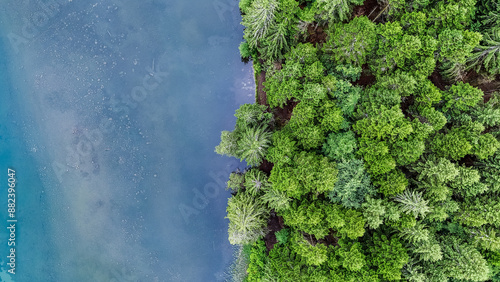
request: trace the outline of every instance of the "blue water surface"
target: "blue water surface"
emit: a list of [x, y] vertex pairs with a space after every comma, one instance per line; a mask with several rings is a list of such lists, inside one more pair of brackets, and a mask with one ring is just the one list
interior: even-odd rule
[[[25, 0], [4, 2], [0, 7], [0, 145], [0, 280], [5, 281], [221, 281], [227, 278], [227, 270], [233, 259], [233, 251], [227, 240], [227, 220], [223, 218], [229, 193], [223, 188], [229, 172], [244, 165], [233, 159], [217, 156], [214, 152], [222, 130], [231, 130], [234, 125], [233, 111], [241, 104], [254, 101], [254, 84], [251, 66], [241, 63], [237, 49], [242, 36], [237, 0], [143, 0], [139, 1], [111, 0]], [[8, 274], [9, 239], [7, 204], [8, 167], [16, 170], [16, 275]]]

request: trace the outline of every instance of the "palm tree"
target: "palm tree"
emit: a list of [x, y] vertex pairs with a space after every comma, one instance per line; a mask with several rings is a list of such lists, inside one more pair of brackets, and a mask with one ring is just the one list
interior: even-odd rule
[[258, 166], [261, 162], [270, 144], [270, 140], [272, 133], [267, 131], [267, 125], [262, 127], [251, 127], [246, 129], [238, 143], [238, 148], [237, 153], [241, 160], [246, 159], [248, 165], [253, 166]]
[[227, 209], [227, 217], [229, 220], [229, 240], [231, 244], [250, 244], [258, 240], [258, 239], [266, 234], [267, 217], [268, 213], [266, 208], [261, 201], [257, 200], [247, 193], [241, 192], [229, 199]]

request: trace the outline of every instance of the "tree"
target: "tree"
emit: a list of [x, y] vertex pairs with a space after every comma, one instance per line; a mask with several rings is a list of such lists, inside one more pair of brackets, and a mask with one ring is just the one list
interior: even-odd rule
[[421, 193], [407, 190], [401, 194], [397, 195], [394, 200], [400, 203], [400, 208], [404, 213], [408, 214], [412, 214], [416, 218], [420, 216], [421, 218], [425, 218], [426, 214], [432, 211], [428, 205], [428, 201], [424, 200]]
[[368, 196], [367, 196], [365, 201], [362, 205], [363, 215], [366, 220], [368, 227], [372, 229], [376, 229], [383, 223], [383, 219], [387, 209], [383, 205], [383, 199], [374, 199]]
[[449, 277], [461, 280], [484, 281], [488, 280], [489, 276], [489, 271], [486, 260], [482, 256], [476, 249], [469, 245], [463, 243], [458, 239], [449, 235], [442, 240], [443, 254], [443, 259], [437, 263], [437, 266], [442, 268], [447, 275]]
[[396, 169], [392, 170], [385, 174], [379, 175], [374, 178], [373, 184], [379, 187], [378, 191], [386, 196], [390, 196], [395, 195], [402, 192], [406, 189], [408, 185], [408, 181], [406, 177], [402, 171]]
[[329, 192], [328, 196], [333, 203], [340, 203], [347, 208], [359, 208], [361, 204], [364, 200], [366, 195], [372, 195], [376, 192], [370, 183], [370, 176], [365, 172], [363, 161], [356, 159], [352, 159], [338, 163], [338, 180]]
[[243, 19], [242, 24], [246, 27], [245, 32], [244, 38], [252, 48], [256, 48], [259, 40], [265, 37], [271, 27], [275, 26], [275, 14], [278, 8], [278, 0], [253, 0], [253, 1], [250, 7], [246, 8], [246, 14], [241, 18]]
[[343, 267], [350, 271], [360, 271], [366, 263], [361, 244], [358, 242], [349, 242], [343, 239], [339, 241], [340, 248], [339, 253]]
[[484, 196], [472, 198], [467, 198], [462, 202], [460, 204], [460, 208], [457, 212], [455, 216], [455, 220], [465, 225], [472, 227], [479, 227], [488, 224], [494, 225], [496, 227], [500, 227], [500, 213], [498, 212], [500, 209], [500, 201], [485, 194]]
[[237, 169], [237, 171], [231, 173], [229, 177], [229, 181], [227, 183], [227, 189], [231, 189], [233, 192], [237, 192], [241, 189], [244, 188], [245, 174], [239, 171], [239, 169]]
[[261, 125], [265, 125], [270, 124], [272, 118], [272, 113], [267, 112], [267, 106], [254, 103], [255, 104], [243, 104], [237, 109], [235, 113], [235, 117], [237, 118], [235, 127], [238, 131], [242, 131], [250, 127], [257, 127]]
[[464, 112], [469, 110], [473, 107], [477, 105], [484, 95], [483, 91], [470, 85], [467, 83], [459, 82], [456, 84], [451, 86], [449, 90], [444, 92], [443, 99], [445, 102], [443, 109], [444, 112], [451, 112], [455, 114], [459, 114], [460, 112]]
[[420, 244], [424, 242], [429, 241], [429, 231], [430, 230], [426, 229], [424, 224], [417, 223], [416, 225], [411, 227], [400, 230], [399, 237], [407, 241], [412, 244]]
[[467, 58], [467, 69], [474, 68], [479, 72], [483, 66], [486, 71], [491, 75], [500, 74], [500, 28], [495, 29], [491, 29], [491, 33], [485, 33], [482, 43], [484, 43], [475, 48], [472, 55]]
[[318, 0], [315, 4], [317, 9], [316, 13], [320, 19], [331, 22], [341, 22], [347, 20], [352, 10], [352, 5], [359, 5], [363, 4], [364, 0]]
[[415, 246], [412, 250], [413, 253], [417, 255], [417, 256], [421, 261], [428, 262], [435, 262], [441, 260], [443, 256], [441, 247], [434, 237], [431, 236], [429, 240], [421, 242], [420, 244], [416, 245]]
[[281, 191], [278, 191], [274, 189], [267, 189], [269, 190], [265, 190], [264, 194], [261, 196], [261, 200], [268, 205], [269, 208], [273, 209], [278, 212], [281, 212], [285, 210], [290, 208], [290, 206], [291, 198], [288, 197], [285, 192]]
[[255, 242], [266, 234], [267, 220], [268, 212], [262, 203], [256, 200], [247, 193], [240, 192], [229, 199], [227, 209], [227, 217], [229, 220], [229, 240], [231, 244], [249, 244]]
[[346, 161], [354, 158], [354, 152], [356, 151], [357, 147], [356, 139], [352, 131], [346, 131], [348, 132], [334, 133], [330, 133], [327, 139], [326, 143], [323, 144], [322, 150], [323, 154], [331, 160], [336, 161]]
[[272, 145], [268, 149], [266, 156], [267, 160], [275, 164], [280, 163], [287, 164], [291, 164], [294, 157], [298, 149], [296, 145], [296, 141], [294, 141], [291, 135], [285, 130], [275, 131], [272, 135]]
[[405, 264], [409, 261], [409, 257], [401, 242], [395, 237], [387, 238], [387, 236], [376, 233], [374, 233], [370, 241], [368, 248], [369, 252], [367, 262], [376, 267], [379, 275], [385, 280], [393, 281], [393, 280], [401, 280], [401, 270]]
[[246, 159], [248, 165], [253, 166], [258, 166], [261, 162], [265, 154], [270, 142], [271, 132], [268, 132], [266, 127], [258, 127], [256, 128], [247, 128], [242, 135], [241, 139], [238, 142], [238, 149], [237, 154], [240, 156], [241, 160]]
[[483, 36], [479, 33], [470, 31], [469, 30], [445, 29], [438, 36], [440, 55], [439, 57], [440, 61], [447, 61], [453, 63], [464, 64], [467, 58], [471, 56], [472, 52], [476, 46], [478, 46]]
[[251, 169], [245, 173], [245, 183], [244, 183], [247, 193], [248, 193], [255, 197], [263, 191], [268, 189], [272, 186], [271, 185], [268, 181], [268, 177], [266, 176], [264, 172], [259, 169], [255, 168]]
[[238, 137], [236, 133], [235, 132], [227, 131], [222, 131], [221, 134], [221, 141], [219, 145], [215, 147], [215, 152], [221, 155], [233, 156], [237, 157], [238, 143]]
[[346, 24], [338, 23], [332, 26], [328, 31], [328, 35], [329, 37], [325, 46], [326, 50], [332, 53], [336, 62], [340, 64], [352, 64], [356, 66], [360, 66], [366, 63], [366, 56], [371, 53], [376, 43], [376, 35], [375, 31], [376, 25], [365, 16], [355, 17], [353, 20]]
[[314, 243], [312, 238], [306, 234], [303, 234], [299, 231], [295, 231], [291, 238], [291, 248], [300, 256], [304, 259], [306, 264], [313, 266], [318, 266], [324, 263], [327, 259], [327, 249], [326, 245], [319, 243]]

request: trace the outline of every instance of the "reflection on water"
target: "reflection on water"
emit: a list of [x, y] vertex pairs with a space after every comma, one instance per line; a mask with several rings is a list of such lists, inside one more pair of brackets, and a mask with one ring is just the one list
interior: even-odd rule
[[[1, 119], [1, 139], [5, 145], [0, 154], [1, 172], [11, 166], [19, 170], [17, 254], [16, 281], [214, 281], [223, 279], [225, 270], [232, 260], [232, 252], [227, 240], [225, 205], [229, 195], [224, 186], [228, 173], [243, 164], [214, 155], [213, 149], [218, 142], [221, 130], [232, 129], [234, 121], [233, 112], [239, 104], [253, 101], [254, 93], [251, 66], [241, 64], [237, 48], [242, 36], [237, 1], [227, 0], [206, 1], [202, 0], [184, 1], [161, 0], [129, 1], [26, 0], [2, 5], [0, 12], [4, 70], [8, 70], [0, 81], [2, 92]], [[2, 259], [0, 278], [4, 281], [9, 268]], [[7, 194], [0, 194], [0, 201], [6, 202]], [[0, 251], [7, 254], [6, 245]], [[5, 242], [7, 233], [0, 238]]]

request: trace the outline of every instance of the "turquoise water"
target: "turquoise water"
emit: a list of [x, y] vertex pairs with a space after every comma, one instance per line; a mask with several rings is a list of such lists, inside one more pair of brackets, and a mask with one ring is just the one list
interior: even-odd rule
[[[0, 119], [0, 204], [0, 231], [0, 280], [9, 281], [223, 281], [234, 252], [227, 241], [227, 222], [224, 218], [228, 194], [223, 188], [229, 172], [244, 164], [218, 156], [212, 151], [219, 141], [220, 131], [233, 129], [234, 121], [233, 112], [240, 104], [254, 101], [252, 66], [241, 64], [237, 48], [243, 34], [236, 0], [203, 0], [181, 1], [160, 0], [132, 1], [25, 0], [0, 5], [0, 71]], [[17, 181], [16, 200], [16, 275], [9, 274], [8, 257], [7, 168], [15, 168]]]

